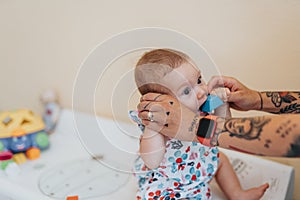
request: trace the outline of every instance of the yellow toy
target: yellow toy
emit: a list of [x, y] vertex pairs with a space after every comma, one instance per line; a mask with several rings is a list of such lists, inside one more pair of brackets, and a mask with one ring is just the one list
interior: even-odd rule
[[49, 145], [48, 134], [44, 131], [45, 127], [44, 123], [41, 117], [34, 114], [31, 110], [25, 109], [18, 110], [9, 112], [0, 112], [0, 154], [4, 152], [10, 152], [14, 154], [24, 152], [29, 159], [34, 159], [38, 158], [40, 154], [40, 150], [47, 149]]
[[13, 158], [14, 162], [18, 164], [22, 164], [26, 162], [27, 161], [26, 157], [24, 153], [17, 153], [13, 155]]

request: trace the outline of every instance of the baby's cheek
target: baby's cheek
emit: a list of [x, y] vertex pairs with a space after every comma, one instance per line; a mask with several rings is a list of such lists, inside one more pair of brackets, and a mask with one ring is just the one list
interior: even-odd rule
[[190, 99], [183, 101], [185, 102], [181, 102], [182, 104], [191, 110], [195, 112], [197, 112], [199, 109], [200, 105], [196, 99], [194, 98], [188, 98]]

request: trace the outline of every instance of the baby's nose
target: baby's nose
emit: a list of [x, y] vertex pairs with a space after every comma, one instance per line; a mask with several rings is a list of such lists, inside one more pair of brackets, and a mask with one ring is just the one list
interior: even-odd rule
[[208, 95], [208, 93], [207, 89], [203, 88], [199, 88], [197, 92], [197, 99], [202, 99], [203, 97]]
[[203, 98], [203, 97], [208, 95], [207, 86], [205, 85], [201, 85], [203, 86], [198, 86], [196, 89], [197, 98], [199, 99]]

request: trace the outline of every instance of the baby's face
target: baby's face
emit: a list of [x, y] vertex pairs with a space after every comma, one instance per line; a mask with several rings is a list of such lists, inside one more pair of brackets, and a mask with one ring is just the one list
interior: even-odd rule
[[161, 84], [170, 89], [176, 96], [180, 102], [196, 113], [199, 112], [199, 107], [206, 101], [207, 97], [207, 86], [203, 79], [202, 79], [200, 71], [195, 67], [189, 63], [184, 63], [179, 67], [173, 70], [161, 79]]

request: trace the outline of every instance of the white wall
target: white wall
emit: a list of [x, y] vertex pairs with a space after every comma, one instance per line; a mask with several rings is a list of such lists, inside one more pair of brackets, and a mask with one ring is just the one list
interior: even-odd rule
[[[39, 94], [46, 89], [53, 88], [59, 92], [61, 104], [65, 107], [70, 108], [72, 104], [72, 90], [77, 71], [83, 61], [97, 45], [113, 35], [126, 30], [148, 26], [164, 27], [179, 31], [194, 39], [204, 46], [223, 74], [236, 77], [247, 86], [260, 90], [299, 90], [300, 82], [299, 74], [300, 70], [300, 1], [294, 0], [255, 0], [251, 1], [243, 0], [210, 1], [192, 0], [188, 1], [160, 0], [131, 0], [126, 1], [108, 0], [25, 0], [0, 0], [0, 85], [1, 89], [0, 100], [0, 110], [8, 110], [25, 107], [41, 112], [42, 107], [39, 101]], [[112, 110], [108, 107], [102, 107], [102, 102], [110, 100], [104, 96], [111, 89], [105, 86], [102, 92], [104, 97], [96, 103], [97, 113], [110, 116]], [[135, 62], [137, 55], [127, 59], [125, 65], [130, 65]], [[84, 97], [82, 97], [82, 106], [80, 110], [85, 111]], [[129, 102], [129, 108], [134, 104]]]
[[201, 1], [197, 0], [175, 2], [171, 0], [159, 0], [147, 1], [135, 0], [131, 1], [65, 0], [42, 1], [36, 0], [19, 1], [13, 0], [1, 0], [0, 5], [0, 70], [0, 84], [2, 89], [0, 109], [4, 110], [25, 107], [40, 111], [39, 95], [45, 88], [54, 88], [58, 90], [61, 103], [66, 107], [71, 107], [72, 87], [77, 71], [83, 61], [94, 47], [111, 36], [125, 30], [148, 26], [156, 26], [170, 28], [181, 32], [191, 37], [204, 46], [223, 74], [236, 77], [250, 87], [265, 90], [280, 89], [299, 90], [300, 81], [298, 77], [300, 58], [300, 1], [285, 1], [275, 0], [263, 1]]

